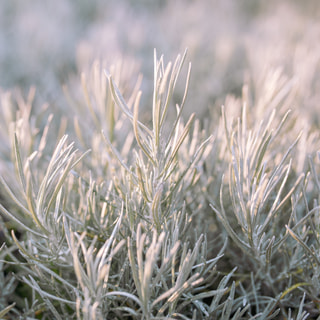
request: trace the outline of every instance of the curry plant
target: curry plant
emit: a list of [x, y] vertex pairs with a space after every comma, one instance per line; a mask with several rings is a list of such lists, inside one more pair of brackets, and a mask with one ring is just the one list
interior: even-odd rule
[[[164, 58], [155, 51], [153, 89], [149, 103], [142, 99], [141, 75], [133, 82], [133, 70], [122, 64], [109, 67], [99, 62], [94, 63], [89, 73], [82, 73], [79, 83], [82, 92], [64, 86], [70, 108], [50, 114], [50, 107], [39, 107], [32, 91], [26, 102], [21, 98], [14, 100], [6, 93], [1, 101], [4, 125], [0, 133], [7, 143], [1, 150], [1, 165], [5, 170], [0, 179], [1, 191], [6, 199], [0, 206], [3, 243], [0, 250], [0, 275], [1, 279], [0, 316], [5, 319], [132, 319], [276, 319], [280, 317], [303, 320], [310, 314], [317, 314], [319, 282], [319, 167], [315, 158], [316, 135], [301, 133], [295, 115], [281, 109], [287, 95], [291, 97], [291, 87], [281, 83], [279, 92], [268, 92], [267, 106], [260, 106], [265, 114], [255, 113], [244, 90], [243, 103], [230, 99], [219, 118], [211, 117], [203, 122], [192, 113], [186, 121], [183, 116], [191, 73], [191, 63], [186, 69], [185, 87], [180, 102], [175, 94], [186, 57], [186, 52], [171, 63], [165, 64]], [[295, 163], [295, 155], [302, 150], [301, 139], [305, 139], [313, 149], [299, 154], [300, 166]], [[229, 115], [239, 108], [243, 111], [234, 122]]]

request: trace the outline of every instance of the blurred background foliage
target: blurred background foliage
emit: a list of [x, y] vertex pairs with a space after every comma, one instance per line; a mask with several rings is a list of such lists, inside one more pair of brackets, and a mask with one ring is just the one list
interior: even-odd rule
[[[240, 95], [243, 83], [253, 83], [252, 88], [259, 87], [259, 82], [269, 68], [281, 68], [289, 78], [296, 77], [299, 82], [296, 103], [308, 110], [314, 122], [318, 121], [315, 117], [315, 109], [319, 96], [319, 65], [320, 5], [318, 0], [299, 1], [209, 0], [159, 1], [137, 0], [85, 1], [57, 0], [53, 2], [37, 0], [30, 2], [14, 0], [0, 2], [0, 87], [4, 89], [19, 87], [27, 91], [32, 84], [38, 88], [38, 95], [45, 101], [55, 102], [61, 106], [66, 106], [60, 85], [72, 83], [73, 76], [91, 66], [93, 60], [100, 59], [110, 65], [120, 58], [136, 65], [144, 76], [142, 87], [143, 92], [152, 92], [148, 86], [152, 85], [153, 71], [153, 62], [151, 58], [154, 47], [166, 57], [167, 61], [173, 60], [178, 53], [188, 47], [188, 58], [193, 64], [189, 98], [186, 108], [189, 113], [196, 112], [198, 117], [206, 116], [209, 109], [222, 104], [227, 94]], [[142, 106], [150, 101], [148, 96], [142, 96]]]

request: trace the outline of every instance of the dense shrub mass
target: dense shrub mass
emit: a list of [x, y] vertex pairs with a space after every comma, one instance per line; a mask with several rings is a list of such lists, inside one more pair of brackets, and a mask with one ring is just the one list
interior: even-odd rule
[[[169, 30], [175, 20], [172, 12], [185, 9], [185, 20], [177, 22], [174, 30], [185, 30], [182, 44], [191, 44], [189, 51], [168, 62], [154, 49], [153, 67], [149, 48], [154, 38], [133, 23], [132, 30], [145, 37], [132, 38], [138, 43], [119, 42], [126, 48], [134, 48], [146, 58], [140, 68], [129, 51], [121, 58], [93, 59], [96, 41], [92, 34], [77, 50], [83, 60], [78, 67], [81, 75], [75, 75], [69, 51], [58, 61], [69, 66], [59, 75], [47, 69], [39, 90], [32, 86], [27, 93], [25, 83], [41, 81], [29, 70], [23, 82], [14, 67], [9, 81], [16, 81], [23, 89], [1, 90], [0, 98], [0, 319], [257, 319], [320, 319], [320, 197], [319, 117], [316, 106], [319, 96], [319, 49], [305, 55], [318, 34], [316, 21], [310, 23], [307, 35], [302, 38], [300, 28], [309, 18], [317, 15], [317, 5], [308, 4], [299, 15], [300, 4], [293, 2], [275, 6], [276, 12], [285, 13], [281, 26], [295, 16], [297, 24], [289, 31], [282, 27], [276, 36], [290, 35], [275, 51], [269, 27], [279, 22], [279, 16], [272, 18], [269, 5], [242, 1], [235, 5], [230, 1], [216, 2], [216, 16], [226, 12], [234, 18], [229, 31], [217, 30], [211, 35], [219, 44], [206, 46], [209, 35], [205, 31], [219, 26], [219, 21], [202, 23], [191, 37], [190, 25], [198, 26], [212, 2], [183, 1], [148, 4], [140, 1], [119, 1], [119, 8], [131, 9], [129, 16], [139, 15], [157, 30], [157, 23], [168, 21]], [[109, 16], [126, 31], [126, 25], [113, 0], [105, 7], [97, 0], [90, 9], [81, 1], [76, 12], [69, 2], [57, 5], [64, 18], [73, 16], [66, 33], [56, 44], [58, 48], [70, 42], [73, 25], [91, 22], [92, 33], [111, 29], [100, 23]], [[13, 18], [20, 18], [22, 8], [14, 2], [4, 5]], [[60, 96], [43, 103], [45, 83], [49, 79], [47, 89]], [[173, 32], [161, 40], [169, 47], [177, 38]], [[249, 33], [246, 18], [256, 31]], [[57, 90], [60, 77], [63, 72], [63, 85]], [[119, 44], [117, 54], [126, 51]], [[207, 57], [214, 51], [214, 63]], [[234, 41], [239, 34], [243, 42]], [[157, 20], [152, 24], [152, 11]]]

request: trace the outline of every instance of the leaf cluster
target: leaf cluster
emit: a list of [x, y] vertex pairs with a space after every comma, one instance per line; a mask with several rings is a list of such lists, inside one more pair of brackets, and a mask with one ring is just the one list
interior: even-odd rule
[[[1, 318], [42, 319], [274, 319], [281, 317], [299, 320], [318, 315], [320, 281], [319, 158], [316, 153], [318, 135], [310, 129], [299, 127], [296, 114], [284, 108], [294, 89], [274, 76], [267, 95], [257, 102], [250, 98], [245, 86], [241, 101], [228, 97], [218, 120], [213, 116], [207, 121], [199, 121], [193, 113], [186, 122], [182, 116], [187, 97], [191, 66], [188, 66], [184, 93], [180, 102], [173, 105], [173, 96], [186, 55], [178, 56], [175, 62], [165, 65], [163, 56], [159, 57], [154, 52], [154, 78], [150, 117], [147, 109], [141, 105], [140, 76], [135, 84], [125, 80], [131, 77], [119, 67], [107, 71], [95, 62], [90, 73], [81, 77], [82, 99], [64, 88], [71, 107], [62, 114], [49, 114], [50, 108], [33, 106], [34, 91], [30, 91], [27, 101], [4, 94], [1, 106], [3, 124], [1, 134], [6, 144], [1, 150], [1, 190], [6, 200], [1, 203], [3, 237], [0, 254], [0, 314]], [[261, 112], [255, 112], [255, 102]], [[142, 107], [147, 116], [140, 115]]]

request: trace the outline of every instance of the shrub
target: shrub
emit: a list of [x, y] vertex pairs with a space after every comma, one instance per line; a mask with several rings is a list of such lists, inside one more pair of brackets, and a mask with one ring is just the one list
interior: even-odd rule
[[7, 143], [1, 151], [2, 191], [6, 200], [1, 204], [3, 237], [0, 255], [1, 288], [0, 293], [0, 313], [3, 318], [40, 319], [186, 319], [305, 319], [309, 316], [318, 316], [319, 268], [319, 192], [317, 146], [318, 135], [314, 129], [308, 128], [301, 134], [300, 113], [285, 110], [294, 92], [294, 86], [276, 70], [266, 80], [269, 89], [250, 99], [250, 89], [244, 86], [242, 101], [228, 97], [218, 120], [213, 114], [206, 122], [196, 119], [193, 113], [186, 122], [182, 116], [187, 96], [191, 65], [188, 69], [184, 94], [181, 101], [174, 106], [174, 92], [186, 54], [167, 64], [154, 53], [154, 80], [150, 114], [139, 115], [141, 92], [139, 79], [133, 84], [128, 69], [112, 68], [107, 72], [98, 62], [94, 64], [90, 74], [81, 76], [83, 99], [66, 89], [71, 109], [51, 113], [48, 107], [37, 107], [32, 89], [27, 100], [3, 92], [1, 107], [3, 123], [2, 140]]

